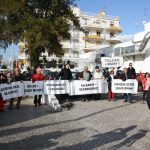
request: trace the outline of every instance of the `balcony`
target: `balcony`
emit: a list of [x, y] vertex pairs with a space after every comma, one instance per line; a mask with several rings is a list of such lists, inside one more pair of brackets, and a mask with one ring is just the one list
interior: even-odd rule
[[111, 32], [115, 33], [116, 32], [120, 32], [118, 33], [123, 32], [123, 29], [120, 27], [115, 26], [111, 26], [108, 30]]
[[93, 23], [89, 24], [86, 24], [81, 26], [85, 29], [93, 29], [97, 30], [102, 31], [106, 28], [106, 25], [98, 23]]
[[104, 39], [100, 36], [94, 35], [89, 35], [82, 38], [86, 41], [92, 41], [90, 40], [97, 41], [102, 41]]
[[96, 51], [100, 49], [101, 45], [91, 44], [89, 44], [83, 49], [85, 53], [90, 52]]
[[111, 38], [107, 40], [111, 43], [109, 44], [116, 44], [121, 43], [120, 39], [116, 37], [109, 37]]

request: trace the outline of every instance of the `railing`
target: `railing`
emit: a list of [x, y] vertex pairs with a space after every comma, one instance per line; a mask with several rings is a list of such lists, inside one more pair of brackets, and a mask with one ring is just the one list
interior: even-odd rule
[[124, 55], [125, 54], [129, 54], [138, 53], [139, 51], [137, 46], [135, 45], [131, 45], [133, 46], [123, 47], [119, 47], [114, 49], [114, 55], [117, 56]]

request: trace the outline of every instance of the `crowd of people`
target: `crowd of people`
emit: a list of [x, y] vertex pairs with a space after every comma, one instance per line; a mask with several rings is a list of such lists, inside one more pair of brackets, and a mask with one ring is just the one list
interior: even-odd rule
[[[5, 71], [0, 73], [0, 84], [4, 84], [5, 83], [9, 84], [12, 82], [21, 81], [19, 82], [28, 81], [32, 81], [32, 82], [49, 80], [58, 79], [58, 78], [62, 80], [69, 80], [69, 81], [73, 80], [72, 72], [71, 72], [69, 63], [68, 65], [67, 63], [62, 70], [58, 73], [56, 74], [56, 78], [50, 78], [48, 72], [44, 73], [41, 68], [38, 67], [36, 70], [28, 68], [26, 72], [21, 73], [20, 69], [18, 68], [17, 68], [12, 71], [5, 72], [7, 71]], [[85, 66], [82, 72], [78, 75], [78, 79], [80, 80], [84, 80], [88, 81], [96, 79], [103, 79], [107, 80], [108, 86], [108, 98], [107, 96], [108, 101], [115, 101], [116, 99], [116, 94], [112, 92], [112, 81], [115, 79], [120, 79], [124, 81], [128, 80], [129, 79], [136, 79], [136, 74], [135, 70], [132, 65], [132, 63], [130, 63], [128, 68], [124, 68], [122, 74], [118, 74], [115, 69], [115, 68], [109, 71], [108, 69], [101, 70], [98, 65], [97, 67], [96, 65], [94, 72], [92, 73], [89, 71], [87, 66]], [[148, 96], [148, 92], [150, 88], [150, 84], [148, 78], [150, 77], [148, 72], [145, 75], [145, 84], [143, 87], [143, 95], [142, 104], [146, 100]], [[83, 100], [83, 102], [87, 101], [89, 103], [90, 99], [99, 100], [101, 99], [101, 93], [93, 94], [91, 92], [90, 96], [89, 94], [85, 95], [82, 96]], [[67, 102], [71, 101], [70, 100], [70, 96], [67, 94], [59, 95], [56, 95], [60, 103]], [[132, 93], [124, 93], [123, 98], [124, 96], [124, 102], [134, 103], [133, 102], [133, 98]], [[41, 101], [42, 95], [35, 95], [34, 98], [34, 105], [36, 106], [40, 106], [42, 105]], [[6, 101], [4, 101], [1, 94], [0, 95], [0, 110], [2, 113]], [[9, 104], [8, 109], [13, 109], [14, 105], [14, 98], [13, 98], [9, 100]], [[22, 97], [18, 97], [17, 99], [16, 108], [19, 109], [21, 104], [21, 101]], [[60, 99], [64, 99], [63, 101]]]

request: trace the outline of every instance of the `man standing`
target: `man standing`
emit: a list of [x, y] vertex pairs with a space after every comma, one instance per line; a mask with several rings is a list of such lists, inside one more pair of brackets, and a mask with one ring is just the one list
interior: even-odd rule
[[[68, 64], [66, 64], [64, 68], [63, 67], [59, 75], [59, 76], [61, 79], [62, 80], [67, 80], [71, 81], [72, 79], [72, 73], [70, 69], [70, 65]], [[63, 103], [62, 99], [64, 99], [62, 97], [64, 97], [66, 102], [70, 101], [69, 100], [69, 95], [68, 94], [65, 94], [61, 95], [61, 99], [60, 103]]]
[[[46, 80], [45, 75], [44, 77], [41, 73], [41, 68], [37, 68], [36, 71], [36, 75], [35, 73], [32, 77], [32, 82], [41, 81], [42, 81]], [[42, 105], [41, 102], [42, 95], [35, 95], [34, 98], [34, 102], [35, 106], [39, 105], [38, 106]]]
[[[99, 66], [96, 66], [95, 69], [95, 73], [94, 71], [93, 78], [96, 79], [103, 79], [103, 73], [100, 71]], [[100, 98], [101, 94], [99, 93], [95, 94], [94, 95], [94, 99], [96, 100], [100, 100]]]
[[[23, 82], [24, 80], [23, 75], [21, 73], [19, 68], [17, 68], [14, 70], [14, 74], [12, 74], [11, 81], [11, 82], [15, 82], [19, 81]], [[16, 108], [19, 109], [20, 107], [22, 97], [18, 97], [17, 104], [16, 103]], [[8, 109], [12, 109], [13, 108], [14, 98], [11, 98], [10, 100]]]
[[[131, 79], [131, 75], [128, 73], [128, 69], [126, 68], [124, 68], [123, 72], [124, 70], [124, 72], [122, 76], [122, 80], [125, 81], [129, 79]], [[127, 102], [129, 98], [129, 103], [133, 103], [132, 100], [132, 94], [130, 93], [124, 93], [124, 98], [125, 98], [124, 102]]]
[[61, 78], [61, 80], [72, 80], [72, 74], [70, 69], [70, 65], [68, 64], [66, 64], [64, 68], [63, 67], [59, 75]]
[[[91, 72], [89, 71], [87, 66], [85, 66], [83, 71], [82, 71], [80, 76], [79, 79], [82, 80], [90, 81], [92, 78]], [[87, 101], [88, 103], [90, 99], [90, 95], [88, 94], [86, 95], [85, 96], [83, 102]]]
[[135, 70], [132, 66], [132, 63], [129, 63], [129, 66], [127, 70], [127, 74], [129, 79], [136, 79], [136, 74]]

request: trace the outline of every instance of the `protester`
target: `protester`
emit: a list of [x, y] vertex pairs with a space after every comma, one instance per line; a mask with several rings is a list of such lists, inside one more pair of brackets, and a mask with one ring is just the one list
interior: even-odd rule
[[[46, 80], [45, 75], [44, 77], [41, 73], [41, 68], [37, 68], [36, 71], [36, 72], [32, 77], [32, 81], [33, 83], [37, 81], [42, 81]], [[34, 105], [37, 106], [37, 105], [40, 106], [42, 105], [41, 102], [42, 95], [35, 95], [34, 98]]]
[[[63, 67], [65, 68], [62, 68], [60, 73], [59, 76], [61, 80], [67, 80], [71, 81], [72, 79], [72, 73], [70, 69], [70, 65], [68, 64], [67, 64]], [[60, 102], [62, 103], [66, 101], [67, 102], [69, 102], [69, 95], [67, 94], [62, 94], [64, 95], [59, 95], [61, 98]]]
[[115, 101], [115, 93], [112, 92], [111, 88], [113, 79], [115, 78], [114, 73], [114, 71], [110, 71], [110, 72], [106, 79], [108, 83], [108, 101]]
[[72, 80], [72, 73], [70, 69], [70, 65], [68, 64], [67, 63], [63, 69], [62, 67], [60, 74], [59, 75], [62, 81], [63, 80]]
[[0, 94], [0, 112], [3, 112], [4, 110], [4, 104], [6, 104], [6, 101], [3, 100], [1, 93]]
[[[103, 79], [103, 74], [99, 68], [99, 66], [96, 66], [95, 69], [95, 71], [93, 75], [93, 79]], [[101, 96], [101, 94], [99, 92], [98, 94], [94, 94], [94, 100], [100, 100]]]
[[[90, 71], [89, 71], [87, 66], [85, 66], [83, 71], [81, 73], [79, 79], [82, 80], [90, 81], [92, 79], [92, 75]], [[84, 98], [83, 102], [87, 101], [88, 103], [90, 100], [90, 95], [88, 94], [84, 96]]]
[[24, 77], [24, 81], [31, 81], [32, 79], [32, 72], [29, 67], [28, 67]]
[[127, 70], [128, 79], [136, 79], [136, 74], [135, 70], [132, 65], [132, 63], [129, 63], [129, 66]]
[[142, 104], [144, 104], [144, 102], [147, 98], [148, 94], [148, 91], [150, 87], [150, 81], [148, 80], [149, 78], [149, 73], [146, 73], [145, 76], [145, 80], [146, 80], [145, 84], [143, 88], [143, 97]]
[[[7, 83], [7, 78], [6, 74], [0, 73], [0, 84]], [[0, 112], [3, 112], [4, 110], [4, 104], [7, 102], [5, 101], [4, 101], [2, 96], [0, 92]]]
[[[122, 74], [122, 80], [125, 81], [129, 79], [131, 79], [131, 75], [132, 74], [128, 73], [128, 69], [126, 68], [125, 67], [123, 71], [125, 72]], [[127, 102], [129, 99], [129, 103], [133, 103], [132, 100], [132, 94], [130, 93], [124, 93], [124, 100], [125, 98], [124, 102]]]
[[[10, 83], [11, 82], [13, 82], [22, 81], [20, 82], [24, 81], [23, 75], [21, 73], [19, 68], [17, 68], [14, 70], [14, 74], [12, 74], [11, 79]], [[14, 102], [14, 98], [11, 98], [10, 100], [8, 109], [12, 109], [13, 107]], [[20, 107], [22, 97], [18, 97], [16, 107], [18, 110]]]

